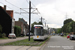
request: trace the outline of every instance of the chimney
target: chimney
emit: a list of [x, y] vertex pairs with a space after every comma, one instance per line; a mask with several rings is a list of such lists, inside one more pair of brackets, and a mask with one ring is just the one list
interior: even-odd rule
[[6, 5], [4, 5], [4, 9], [6, 12]]

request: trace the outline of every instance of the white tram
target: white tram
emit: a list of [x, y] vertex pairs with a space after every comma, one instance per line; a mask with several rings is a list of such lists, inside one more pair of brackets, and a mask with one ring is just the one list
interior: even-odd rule
[[33, 40], [46, 40], [44, 39], [48, 38], [48, 31], [47, 27], [45, 27], [42, 25], [34, 25], [34, 33]]

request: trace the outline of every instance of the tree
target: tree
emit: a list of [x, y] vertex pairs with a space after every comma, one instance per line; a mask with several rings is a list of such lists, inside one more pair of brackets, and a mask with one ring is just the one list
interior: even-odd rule
[[72, 19], [67, 19], [64, 21], [64, 25], [73, 21]]
[[71, 29], [70, 28], [70, 23], [65, 24], [62, 28], [62, 31], [66, 33], [69, 33]]
[[61, 28], [58, 28], [56, 32], [57, 33], [61, 33], [62, 32]]
[[74, 32], [75, 32], [75, 21], [71, 21], [71, 22], [65, 24], [65, 26], [64, 24], [62, 28], [63, 32], [67, 33]]
[[75, 32], [75, 21], [72, 21], [70, 25], [71, 27], [71, 32]]
[[43, 25], [42, 22], [37, 23]]

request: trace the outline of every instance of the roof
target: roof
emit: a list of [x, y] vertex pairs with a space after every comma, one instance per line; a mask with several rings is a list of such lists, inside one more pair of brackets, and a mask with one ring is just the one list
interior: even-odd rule
[[[10, 17], [13, 18], [13, 10], [5, 10]], [[3, 11], [4, 9], [5, 8], [1, 6], [0, 7], [2, 7]]]
[[34, 27], [38, 26], [43, 27], [43, 25], [34, 25]]
[[6, 12], [7, 12], [9, 16], [11, 16], [12, 19], [13, 17], [13, 10], [6, 10]]
[[10, 15], [8, 15], [8, 13], [3, 9], [4, 8], [0, 6], [1, 12], [6, 15], [7, 15], [12, 19]]

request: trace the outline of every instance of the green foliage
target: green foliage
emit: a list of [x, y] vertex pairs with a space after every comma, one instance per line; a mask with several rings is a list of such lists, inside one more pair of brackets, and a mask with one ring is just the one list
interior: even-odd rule
[[66, 33], [75, 32], [75, 21], [72, 20], [72, 19], [68, 19], [64, 21], [64, 24], [62, 28], [62, 31]]
[[15, 26], [14, 29], [14, 33], [15, 33], [17, 37], [19, 37], [21, 33], [21, 28], [19, 26]]
[[2, 31], [2, 26], [0, 24], [0, 34]]
[[62, 32], [61, 28], [58, 28], [56, 32], [57, 33], [61, 33]]
[[6, 36], [6, 34], [4, 32], [2, 35], [2, 38], [5, 38]]
[[0, 38], [2, 38], [2, 34], [0, 32]]
[[29, 39], [26, 39], [17, 41], [4, 44], [0, 44], [0, 46], [9, 46], [7, 45], [12, 46], [41, 46], [42, 45], [49, 40], [50, 37], [49, 36], [46, 40], [42, 41], [34, 41], [33, 38], [30, 38], [30, 42]]
[[37, 23], [43, 25], [42, 22]]
[[73, 21], [72, 19], [67, 19], [64, 21], [64, 25]]

